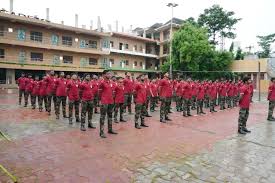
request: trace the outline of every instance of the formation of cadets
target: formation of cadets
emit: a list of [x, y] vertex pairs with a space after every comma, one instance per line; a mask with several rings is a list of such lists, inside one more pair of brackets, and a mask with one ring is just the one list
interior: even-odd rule
[[[88, 128], [97, 128], [92, 124], [93, 113], [97, 113], [100, 106], [100, 137], [106, 138], [104, 131], [104, 121], [107, 116], [108, 134], [117, 134], [112, 127], [112, 123], [125, 122], [123, 113], [132, 114], [132, 104], [135, 104], [135, 117], [134, 115], [135, 128], [140, 129], [148, 126], [145, 122], [145, 117], [151, 117], [150, 113], [154, 112], [160, 103], [160, 122], [165, 123], [171, 120], [168, 113], [172, 113], [172, 101], [176, 101], [176, 108], [177, 112], [181, 112], [184, 117], [188, 117], [192, 116], [191, 111], [194, 110], [199, 115], [204, 115], [207, 108], [211, 113], [215, 113], [219, 105], [219, 110], [224, 110], [228, 108], [240, 107], [238, 131], [241, 134], [251, 133], [246, 127], [246, 123], [249, 112], [249, 106], [252, 101], [253, 90], [253, 86], [250, 79], [246, 77], [238, 81], [225, 80], [223, 79], [214, 81], [208, 80], [200, 81], [189, 78], [185, 80], [181, 79], [171, 80], [168, 73], [163, 74], [162, 79], [156, 78], [149, 80], [148, 75], [140, 75], [134, 80], [129, 72], [125, 72], [125, 78], [113, 76], [111, 71], [104, 71], [100, 77], [86, 73], [82, 79], [76, 74], [69, 75], [65, 76], [64, 72], [60, 72], [57, 76], [54, 71], [51, 71], [40, 79], [37, 75], [33, 80], [32, 75], [25, 76], [24, 72], [18, 80], [19, 92], [19, 104], [20, 106], [24, 95], [24, 106], [27, 107], [30, 98], [32, 109], [36, 109], [38, 100], [38, 108], [41, 113], [44, 109], [51, 116], [52, 100], [54, 106], [56, 119], [60, 119], [60, 106], [62, 109], [63, 118], [68, 118], [69, 124], [73, 124], [73, 115], [76, 123], [81, 123], [81, 130], [86, 132], [86, 116], [87, 118]], [[273, 121], [275, 120], [272, 115], [275, 104], [275, 80], [272, 79], [272, 84], [269, 89], [268, 101], [270, 101], [269, 106], [268, 120]], [[68, 116], [66, 110], [67, 100], [68, 102]], [[80, 103], [81, 105], [81, 115], [80, 112]]]

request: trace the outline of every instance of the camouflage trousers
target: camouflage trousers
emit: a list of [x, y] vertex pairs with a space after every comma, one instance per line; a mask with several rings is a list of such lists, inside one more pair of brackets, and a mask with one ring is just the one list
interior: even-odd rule
[[154, 112], [156, 107], [157, 101], [157, 97], [150, 97], [150, 111], [153, 112]]
[[233, 96], [233, 107], [236, 107], [239, 100], [238, 94], [237, 96]]
[[145, 104], [136, 104], [135, 107], [135, 125], [139, 124], [138, 123], [139, 118], [140, 120], [142, 125], [143, 123], [144, 125], [144, 116], [146, 108]]
[[25, 90], [23, 90], [19, 89], [19, 105], [21, 105], [22, 97], [23, 95], [25, 100]]
[[25, 98], [25, 106], [29, 105], [28, 104], [29, 96], [31, 99], [31, 92], [27, 91], [25, 91], [24, 100]]
[[182, 106], [183, 104], [183, 100], [181, 96], [177, 96], [176, 103], [176, 110], [179, 112], [183, 110]]
[[161, 97], [160, 100], [161, 100], [160, 113], [160, 119], [163, 120], [168, 118], [168, 114], [170, 107], [170, 102], [169, 104], [170, 100], [167, 98], [165, 98]]
[[113, 108], [113, 104], [102, 104], [100, 110], [100, 133], [103, 133], [104, 131], [104, 123], [106, 115], [107, 115], [108, 125], [108, 131], [111, 131], [112, 129], [112, 118]]
[[192, 96], [190, 103], [191, 101], [191, 107], [194, 111], [196, 108], [196, 96]]
[[240, 108], [239, 115], [238, 124], [238, 128], [241, 129], [246, 127], [247, 120], [249, 115], [249, 109]]
[[122, 103], [117, 103], [116, 105], [115, 103], [114, 112], [114, 121], [117, 122], [118, 121], [117, 118], [119, 112], [120, 121], [121, 120], [123, 120], [123, 110], [124, 104]]
[[191, 99], [184, 98], [183, 101], [183, 115], [186, 116], [186, 114], [188, 115], [192, 114], [190, 113]]
[[170, 112], [172, 108], [172, 102], [173, 98], [171, 96], [169, 99], [168, 97], [168, 102], [169, 108], [168, 112]]
[[209, 108], [210, 106], [210, 97], [207, 95], [205, 95], [205, 99], [204, 102], [205, 108]]
[[98, 112], [97, 107], [99, 107], [99, 98], [97, 93], [94, 98], [94, 112], [97, 113]]
[[233, 104], [233, 96], [228, 96], [227, 98], [227, 102], [228, 108], [232, 108]]
[[269, 107], [268, 114], [268, 118], [272, 118], [273, 114], [273, 112], [275, 105], [275, 101], [269, 101]]
[[202, 99], [198, 100], [197, 101], [197, 114], [199, 114], [203, 112], [203, 108], [204, 100]]
[[43, 107], [43, 103], [44, 101], [44, 106], [46, 110], [47, 108], [47, 96], [39, 96], [38, 98], [39, 110], [42, 111]]
[[94, 101], [82, 101], [81, 104], [81, 123], [84, 124], [85, 124], [86, 118], [87, 112], [88, 114], [88, 124], [91, 124], [93, 113]]
[[36, 107], [36, 101], [37, 101], [39, 97], [36, 95], [31, 95], [31, 104], [33, 109], [37, 108]]
[[47, 96], [47, 105], [48, 103], [47, 108], [47, 110], [50, 114], [51, 110], [51, 104], [53, 99], [54, 105], [55, 108], [56, 104], [56, 95], [54, 94], [50, 94], [48, 95]]
[[62, 109], [63, 117], [67, 116], [66, 115], [66, 98], [68, 97], [64, 96], [57, 96], [56, 99], [55, 112], [56, 116], [59, 116], [60, 114], [60, 105], [62, 102]]
[[125, 94], [124, 97], [124, 111], [125, 113], [128, 106], [128, 112], [131, 113], [132, 111], [131, 107], [132, 99], [132, 94], [128, 93], [129, 94]]
[[215, 109], [216, 103], [216, 99], [211, 99], [210, 102], [210, 112], [213, 112]]
[[75, 116], [76, 120], [79, 120], [79, 102], [80, 104], [79, 100], [69, 100], [69, 121], [72, 121], [73, 117], [73, 107], [75, 111]]
[[225, 96], [220, 96], [220, 110], [224, 110], [225, 108]]
[[145, 115], [149, 115], [148, 111], [150, 100], [150, 98], [152, 97], [148, 96], [147, 97], [145, 105], [146, 109], [144, 112], [145, 112]]

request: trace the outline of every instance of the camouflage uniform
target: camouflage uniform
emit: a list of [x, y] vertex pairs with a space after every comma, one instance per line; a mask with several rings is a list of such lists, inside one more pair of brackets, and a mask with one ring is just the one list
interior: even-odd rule
[[197, 114], [203, 113], [203, 107], [204, 101], [202, 100], [197, 100]]
[[189, 115], [191, 115], [190, 110], [191, 103], [191, 99], [188, 99], [184, 98], [183, 101], [183, 115], [186, 116], [186, 114]]
[[22, 97], [24, 94], [24, 100], [25, 98], [25, 90], [23, 90], [19, 89], [19, 105], [21, 105]]
[[163, 120], [168, 118], [168, 114], [170, 106], [169, 103], [170, 102], [168, 98], [162, 98], [161, 96], [161, 100], [160, 115], [160, 120]]
[[124, 95], [124, 112], [126, 112], [126, 108], [128, 107], [128, 112], [131, 113], [132, 112], [131, 108], [132, 96], [130, 93], [128, 93]]
[[269, 105], [268, 116], [269, 119], [273, 118], [273, 112], [275, 105], [275, 101], [269, 101]]
[[177, 96], [176, 103], [176, 110], [179, 112], [183, 110], [182, 108], [183, 102], [183, 100], [181, 96]]
[[232, 108], [233, 98], [232, 96], [228, 96], [227, 99], [228, 108]]
[[114, 121], [117, 122], [118, 120], [117, 121], [118, 111], [119, 111], [120, 116], [120, 120], [123, 120], [123, 110], [124, 104], [122, 103], [117, 103], [116, 105], [115, 103], [114, 112]]
[[27, 91], [25, 91], [24, 100], [25, 98], [25, 106], [29, 105], [28, 104], [28, 100], [30, 96], [31, 98], [31, 92]]
[[78, 122], [79, 120], [79, 103], [81, 103], [77, 100], [73, 101], [69, 101], [69, 119], [70, 123], [72, 121], [73, 113], [73, 106], [75, 109], [75, 117]]
[[191, 109], [194, 110], [196, 109], [196, 96], [192, 96], [190, 103], [192, 103], [190, 105], [192, 106]]
[[95, 113], [99, 112], [97, 111], [97, 107], [99, 107], [99, 99], [98, 94], [95, 94], [94, 101], [94, 111]]
[[153, 112], [155, 111], [157, 101], [157, 97], [150, 97], [150, 111]]
[[150, 96], [147, 96], [147, 97], [145, 105], [145, 109], [147, 109], [143, 112], [145, 112], [145, 116], [148, 115], [149, 115], [148, 110], [149, 106]]
[[213, 112], [215, 109], [216, 104], [215, 106], [216, 103], [216, 99], [212, 99], [211, 101], [210, 99], [210, 112]]
[[88, 112], [88, 124], [91, 125], [92, 125], [92, 121], [93, 109], [94, 105], [93, 101], [82, 101], [81, 106], [82, 107], [81, 112], [81, 124], [85, 125], [86, 115]]
[[104, 123], [106, 115], [107, 113], [108, 127], [108, 131], [112, 131], [112, 116], [113, 108], [113, 104], [102, 104], [100, 110], [100, 132], [103, 133], [104, 131]]
[[50, 94], [48, 95], [47, 96], [47, 105], [48, 103], [47, 107], [47, 111], [50, 112], [51, 112], [51, 103], [53, 99], [54, 105], [55, 108], [56, 104], [56, 95], [54, 94]]
[[35, 109], [36, 105], [36, 101], [38, 98], [38, 96], [36, 95], [31, 95], [31, 104], [33, 109]]
[[224, 110], [225, 108], [225, 96], [220, 96], [220, 110]]
[[209, 95], [205, 95], [205, 99], [204, 102], [205, 108], [209, 108], [210, 99]]
[[66, 98], [68, 97], [64, 96], [58, 96], [56, 99], [55, 112], [56, 116], [58, 116], [59, 118], [60, 112], [60, 105], [62, 101], [62, 107], [63, 117], [66, 117]]
[[46, 110], [47, 108], [47, 96], [39, 96], [38, 98], [39, 110], [42, 111], [43, 109], [43, 100], [44, 102], [44, 106]]
[[245, 128], [246, 128], [246, 124], [249, 114], [249, 109], [240, 108], [239, 114], [238, 125], [239, 130]]
[[239, 97], [238, 96], [234, 96], [233, 99], [233, 107], [236, 107], [239, 100]]
[[146, 108], [145, 104], [136, 104], [135, 107], [135, 125], [138, 125], [138, 120], [140, 117], [141, 122], [141, 125], [145, 124], [144, 123], [144, 116]]

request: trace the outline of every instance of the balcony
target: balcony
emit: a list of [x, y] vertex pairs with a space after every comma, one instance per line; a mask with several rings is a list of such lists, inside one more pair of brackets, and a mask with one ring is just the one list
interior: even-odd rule
[[63, 63], [63, 61], [56, 57], [53, 57], [53, 59], [43, 59], [27, 58], [22, 55], [17, 57], [13, 56], [5, 56], [2, 58], [0, 58], [0, 64], [1, 68], [18, 69], [39, 70], [47, 70], [66, 71], [87, 72], [101, 72], [103, 71], [99, 65], [95, 65], [91, 66], [88, 61], [84, 59], [85, 60], [76, 61], [72, 64], [69, 64]]
[[144, 48], [142, 52], [140, 52], [133, 50], [133, 51], [122, 49], [122, 50], [114, 48], [110, 48], [110, 52], [113, 53], [111, 52], [116, 53], [125, 54], [139, 56], [147, 57], [152, 58], [158, 58], [158, 55], [147, 53], [146, 52]]
[[72, 38], [72, 40], [65, 40], [60, 37], [53, 35], [51, 36], [53, 37], [40, 36], [32, 35], [28, 35], [23, 32], [21, 34], [13, 32], [2, 32], [1, 36], [0, 37], [0, 43], [5, 44], [13, 45], [30, 47], [46, 49], [55, 50], [59, 50], [71, 52], [81, 53], [85, 53], [101, 55], [106, 55], [110, 54], [110, 50], [107, 48], [93, 48], [89, 46], [81, 46], [81, 42], [82, 41], [77, 38]]

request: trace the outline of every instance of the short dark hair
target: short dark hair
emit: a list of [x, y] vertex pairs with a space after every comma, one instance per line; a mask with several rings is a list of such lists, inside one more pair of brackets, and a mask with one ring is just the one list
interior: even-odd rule
[[125, 72], [125, 75], [129, 74], [127, 73], [129, 72]]
[[102, 74], [107, 74], [105, 73], [110, 72], [110, 70], [104, 70]]
[[242, 83], [246, 83], [250, 78], [251, 77], [246, 77], [248, 76], [244, 77], [242, 81], [244, 82]]

